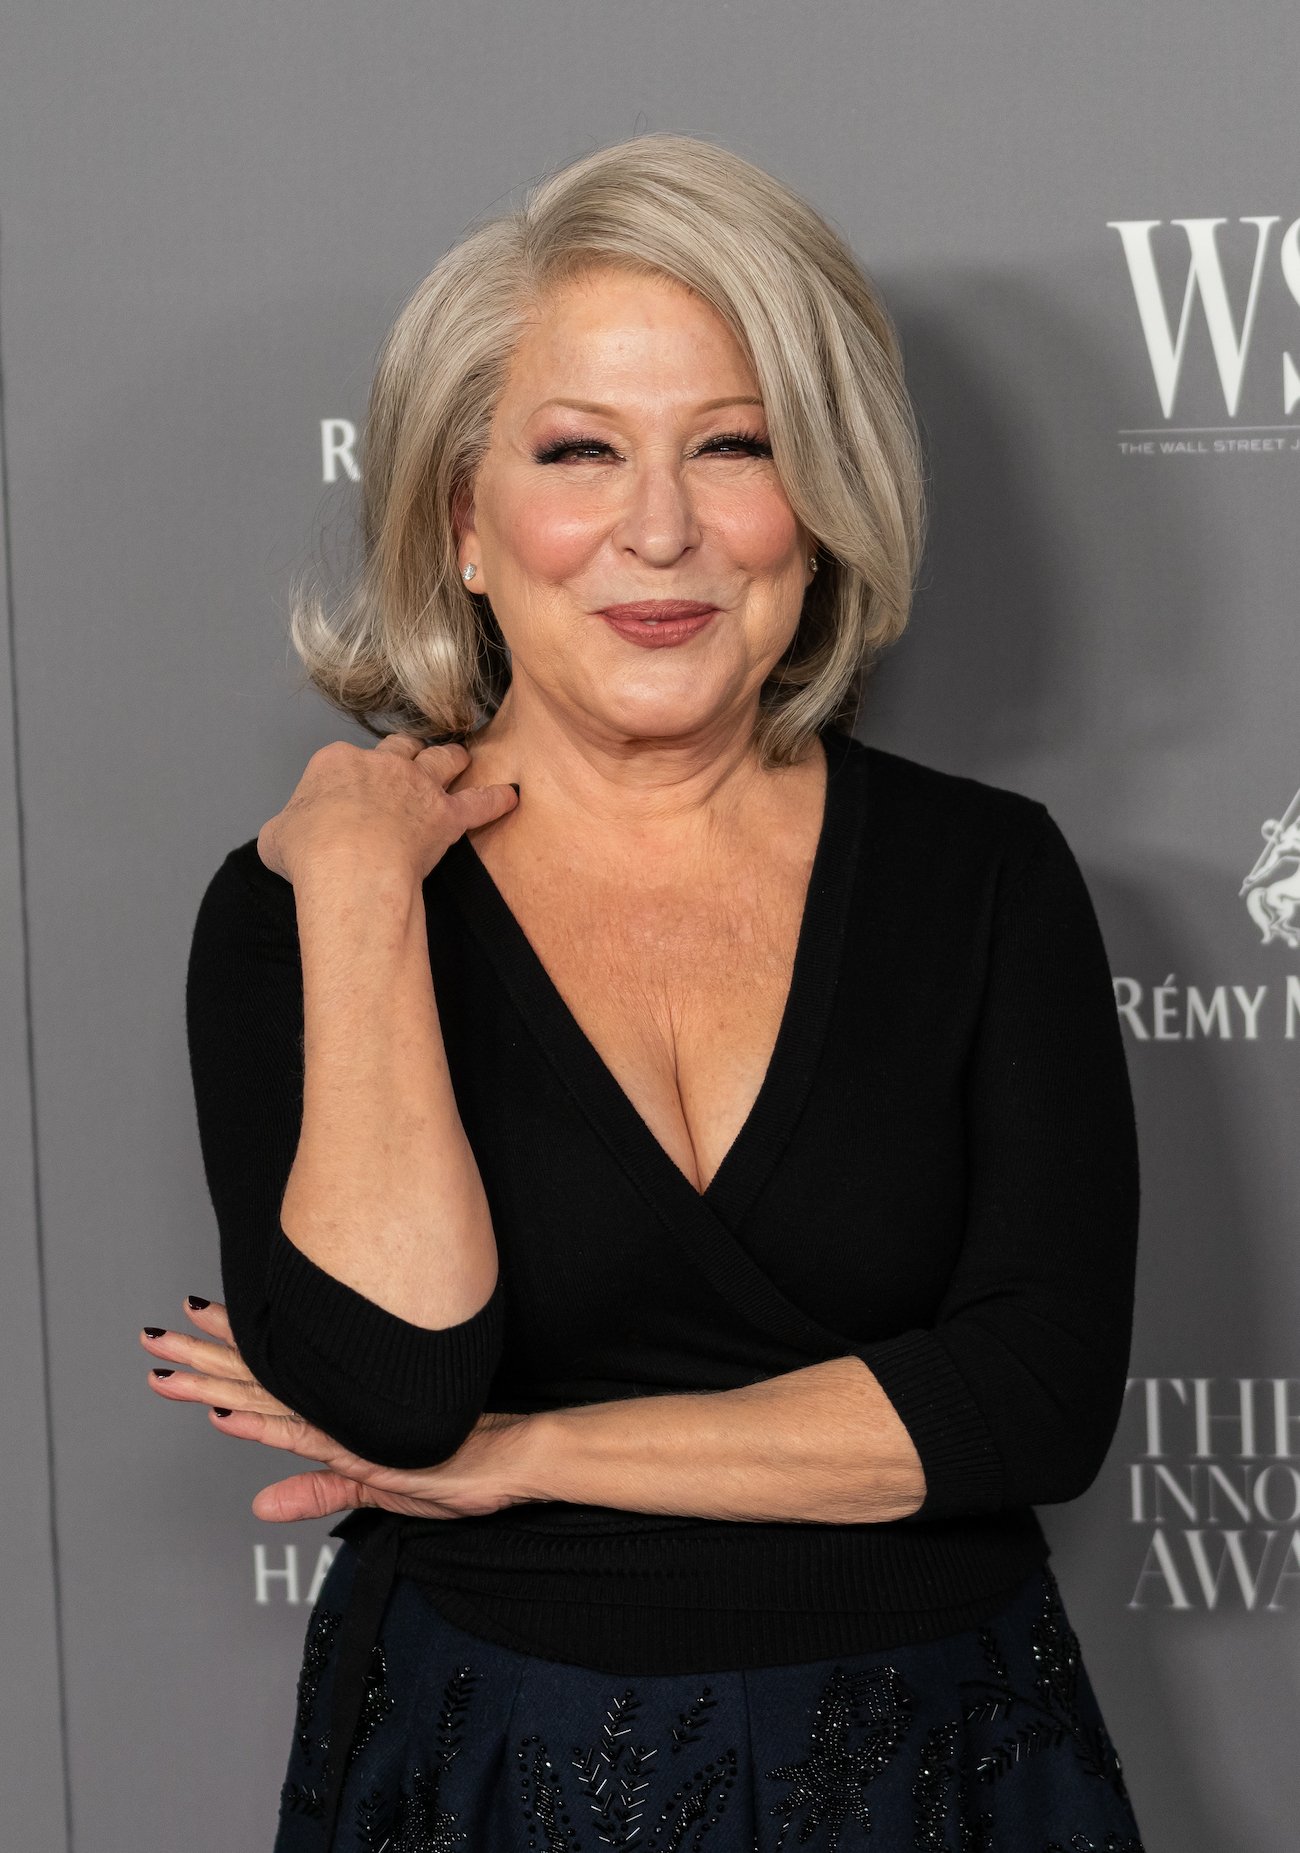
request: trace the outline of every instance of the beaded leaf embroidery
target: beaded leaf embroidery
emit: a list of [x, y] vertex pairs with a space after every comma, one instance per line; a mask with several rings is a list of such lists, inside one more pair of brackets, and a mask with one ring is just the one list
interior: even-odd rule
[[[836, 1853], [845, 1823], [851, 1820], [869, 1834], [872, 1820], [863, 1791], [890, 1764], [910, 1726], [914, 1700], [897, 1668], [887, 1666], [849, 1671], [836, 1665], [822, 1691], [811, 1728], [811, 1749], [801, 1762], [782, 1765], [766, 1772], [768, 1779], [784, 1780], [792, 1785], [787, 1795], [768, 1809], [769, 1815], [784, 1817], [777, 1843], [778, 1853], [796, 1814], [807, 1809], [798, 1837], [801, 1844], [822, 1826], [830, 1829], [829, 1853]], [[861, 1741], [851, 1742], [851, 1734], [858, 1725], [864, 1729]]]

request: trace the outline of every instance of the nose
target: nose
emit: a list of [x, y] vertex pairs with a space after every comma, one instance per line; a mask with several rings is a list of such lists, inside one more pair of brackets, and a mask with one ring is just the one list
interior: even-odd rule
[[702, 531], [691, 493], [677, 457], [643, 457], [626, 477], [627, 498], [612, 536], [617, 544], [655, 565], [671, 565], [686, 549], [699, 545]]

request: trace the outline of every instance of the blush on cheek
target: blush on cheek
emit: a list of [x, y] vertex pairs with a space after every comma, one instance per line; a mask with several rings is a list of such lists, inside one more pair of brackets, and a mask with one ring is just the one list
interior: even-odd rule
[[701, 529], [710, 532], [737, 564], [750, 566], [757, 571], [778, 569], [797, 544], [798, 530], [797, 520], [782, 490], [769, 478], [764, 481], [734, 482], [726, 486], [716, 485], [711, 495], [701, 497], [696, 510]]
[[539, 498], [531, 504], [518, 509], [504, 537], [506, 546], [521, 576], [552, 584], [563, 582], [586, 568], [599, 542], [599, 533], [588, 512], [581, 516], [572, 511], [547, 506], [544, 498]]

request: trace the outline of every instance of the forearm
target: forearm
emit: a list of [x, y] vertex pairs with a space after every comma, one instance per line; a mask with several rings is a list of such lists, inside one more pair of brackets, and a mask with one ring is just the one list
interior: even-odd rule
[[480, 1174], [460, 1118], [445, 1054], [429, 963], [425, 909], [420, 884], [386, 863], [355, 857], [314, 866], [295, 879], [294, 889], [303, 972], [304, 1080], [302, 1128], [281, 1209], [283, 1233], [311, 1260], [377, 1304], [418, 1326], [440, 1329], [468, 1318], [488, 1299], [498, 1270], [495, 1243]]
[[884, 1522], [915, 1511], [924, 1494], [924, 1474], [909, 1435], [873, 1375], [858, 1358], [843, 1357], [726, 1392], [638, 1397], [544, 1413], [531, 1419], [526, 1497], [605, 1505], [619, 1509], [743, 1520], [839, 1523]]

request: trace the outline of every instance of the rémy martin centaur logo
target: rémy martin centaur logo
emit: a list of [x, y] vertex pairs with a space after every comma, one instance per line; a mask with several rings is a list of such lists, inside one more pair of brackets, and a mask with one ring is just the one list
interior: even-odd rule
[[1266, 842], [1251, 870], [1245, 875], [1239, 891], [1265, 945], [1278, 941], [1293, 949], [1300, 949], [1300, 790], [1296, 792], [1280, 818], [1268, 818], [1260, 828]]
[[[1246, 215], [1235, 221], [1221, 217], [1113, 220], [1105, 224], [1119, 236], [1164, 425], [1120, 428], [1121, 453], [1152, 455], [1223, 454], [1250, 452], [1300, 453], [1300, 417], [1292, 422], [1244, 423], [1241, 400], [1249, 370], [1265, 369], [1251, 406], [1264, 416], [1289, 420], [1300, 408], [1300, 369], [1287, 347], [1287, 331], [1300, 304], [1300, 217], [1274, 238], [1281, 215]], [[1195, 353], [1196, 376], [1186, 423], [1172, 424], [1188, 351]], [[1215, 401], [1207, 358], [1212, 358], [1222, 402]], [[1202, 328], [1208, 334], [1209, 356], [1204, 356]], [[1204, 320], [1193, 316], [1198, 303]]]
[[[1141, 1042], [1181, 1042], [1201, 1040], [1300, 1040], [1300, 971], [1288, 967], [1275, 978], [1213, 985], [1182, 983], [1172, 971], [1161, 984], [1150, 985], [1129, 976], [1114, 976], [1113, 983], [1121, 1024], [1132, 1039]], [[1298, 789], [1279, 817], [1267, 817], [1259, 828], [1264, 843], [1254, 862], [1242, 877], [1236, 895], [1257, 932], [1257, 942], [1272, 958], [1300, 951], [1300, 793]]]

